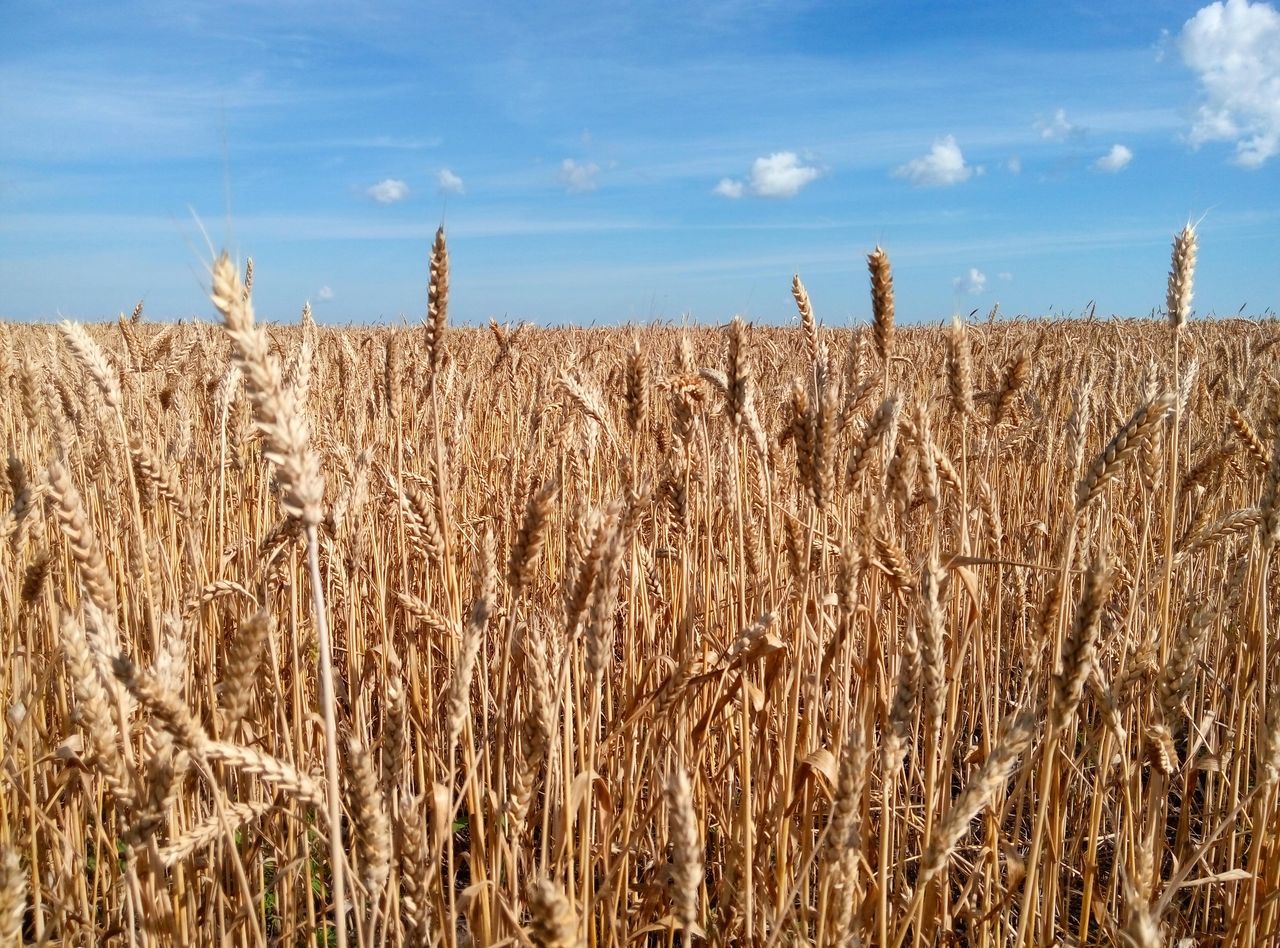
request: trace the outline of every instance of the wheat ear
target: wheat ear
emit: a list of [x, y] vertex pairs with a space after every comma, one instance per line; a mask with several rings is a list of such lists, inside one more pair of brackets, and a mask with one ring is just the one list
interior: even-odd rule
[[449, 257], [444, 229], [442, 225], [437, 230], [430, 254], [427, 315], [426, 320], [427, 366], [432, 378], [439, 366], [443, 349], [443, 338], [447, 322], [449, 283]]
[[360, 858], [361, 877], [371, 901], [376, 903], [389, 875], [391, 860], [391, 825], [387, 812], [386, 801], [379, 784], [370, 753], [356, 738], [348, 738], [349, 803], [355, 838]]
[[1077, 487], [1076, 511], [1083, 511], [1118, 474], [1123, 465], [1154, 432], [1163, 421], [1173, 404], [1174, 396], [1172, 392], [1166, 392], [1143, 404], [1116, 433], [1095, 461]]
[[527, 898], [530, 913], [529, 938], [537, 948], [575, 948], [582, 943], [577, 935], [578, 920], [571, 904], [560, 887], [547, 878], [536, 882], [530, 887]]
[[27, 890], [26, 876], [16, 850], [8, 846], [2, 846], [0, 850], [0, 943], [20, 946], [23, 942], [22, 931], [26, 908]]
[[877, 246], [868, 257], [868, 265], [871, 282], [873, 333], [876, 350], [886, 367], [893, 351], [895, 307], [893, 282], [889, 258], [883, 248]]
[[1008, 724], [991, 754], [974, 775], [942, 821], [924, 857], [917, 885], [921, 888], [939, 872], [967, 829], [971, 820], [994, 800], [1001, 787], [1005, 786], [1018, 761], [1030, 744], [1035, 732], [1035, 717], [1029, 714], [1019, 714]]
[[1184, 325], [1189, 315], [1193, 293], [1194, 271], [1197, 254], [1197, 239], [1194, 227], [1189, 222], [1174, 238], [1171, 257], [1171, 267], [1168, 280], [1166, 303], [1168, 321], [1172, 330], [1177, 331]]
[[665, 789], [668, 817], [669, 836], [672, 848], [673, 909], [676, 920], [687, 931], [697, 922], [699, 894], [703, 873], [703, 850], [699, 837], [689, 778], [683, 767], [677, 764], [668, 774]]

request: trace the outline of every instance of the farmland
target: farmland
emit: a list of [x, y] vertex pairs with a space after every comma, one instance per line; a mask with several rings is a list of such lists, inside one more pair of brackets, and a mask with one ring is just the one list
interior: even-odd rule
[[797, 276], [795, 324], [558, 329], [450, 325], [447, 242], [437, 235], [423, 324], [394, 329], [255, 319], [250, 272], [224, 257], [212, 264], [210, 322], [154, 323], [141, 308], [109, 324], [0, 325], [0, 429], [9, 459], [0, 523], [0, 740], [0, 939], [49, 944], [862, 944], [1273, 944], [1280, 935], [1280, 716], [1274, 544], [1280, 536], [1279, 328], [1273, 322], [1189, 319], [1196, 236], [1176, 238], [1170, 275], [1150, 274], [1160, 319], [976, 319], [922, 327], [895, 325], [891, 261], [879, 249], [868, 258], [873, 322], [829, 329]]

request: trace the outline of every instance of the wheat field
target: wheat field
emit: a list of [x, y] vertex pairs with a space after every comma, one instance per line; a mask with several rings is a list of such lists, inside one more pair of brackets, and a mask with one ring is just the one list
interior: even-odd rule
[[986, 319], [939, 328], [894, 326], [891, 263], [880, 249], [868, 257], [873, 324], [853, 330], [823, 327], [798, 277], [794, 327], [452, 328], [444, 232], [432, 248], [426, 319], [415, 328], [340, 328], [255, 322], [249, 271], [222, 257], [211, 267], [210, 323], [154, 324], [141, 311], [103, 325], [0, 326], [0, 412], [9, 492], [0, 511], [0, 941], [10, 945], [467, 945], [1263, 945], [1280, 943], [1280, 708], [1274, 551], [1280, 534], [1280, 435], [1275, 322], [1189, 319], [1197, 237], [1188, 227], [1175, 240], [1160, 320]]

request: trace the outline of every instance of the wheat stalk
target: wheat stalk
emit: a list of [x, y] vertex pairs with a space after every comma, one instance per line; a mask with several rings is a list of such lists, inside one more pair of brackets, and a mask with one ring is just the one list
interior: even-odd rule
[[892, 276], [888, 254], [878, 245], [868, 257], [868, 265], [871, 281], [873, 332], [876, 350], [886, 370], [893, 351], [894, 329], [894, 293]]

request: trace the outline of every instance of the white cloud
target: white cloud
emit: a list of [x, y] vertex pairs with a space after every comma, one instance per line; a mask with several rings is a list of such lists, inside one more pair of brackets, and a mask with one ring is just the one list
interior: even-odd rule
[[1250, 3], [1246, 0], [1228, 0], [1205, 6], [1183, 25], [1178, 44], [1184, 61], [1198, 76], [1204, 99], [1198, 109], [1190, 138], [1194, 147], [1208, 141], [1235, 141], [1237, 164], [1255, 169], [1280, 152], [1280, 14], [1270, 3]]
[[742, 197], [744, 193], [744, 185], [739, 181], [726, 177], [721, 180], [713, 190], [713, 193], [731, 199], [738, 199]]
[[443, 193], [464, 194], [464, 189], [463, 180], [457, 175], [447, 168], [441, 168], [437, 173], [437, 186], [439, 191]]
[[974, 169], [966, 163], [961, 150], [953, 135], [935, 141], [927, 156], [912, 160], [894, 170], [894, 176], [908, 179], [916, 186], [951, 186], [967, 180], [974, 174]]
[[1022, 162], [1020, 156], [1014, 155], [1009, 158], [1006, 162], [1006, 169], [1012, 174], [1020, 174], [1022, 170]]
[[750, 178], [751, 189], [756, 196], [783, 198], [794, 197], [804, 187], [820, 176], [821, 172], [818, 168], [799, 164], [798, 156], [793, 152], [778, 152], [765, 157], [758, 158], [753, 162]]
[[561, 164], [559, 179], [570, 193], [581, 193], [594, 190], [597, 186], [596, 177], [601, 169], [594, 163], [580, 163], [567, 157]]
[[320, 287], [317, 293], [317, 300], [323, 302], [333, 301], [334, 297], [334, 291], [327, 285]]
[[1065, 140], [1069, 138], [1078, 138], [1084, 135], [1086, 131], [1085, 127], [1069, 122], [1064, 108], [1058, 108], [1055, 112], [1052, 120], [1038, 119], [1033, 127], [1040, 131], [1042, 139], [1051, 140]]
[[1100, 157], [1093, 163], [1093, 167], [1097, 170], [1109, 173], [1117, 173], [1129, 165], [1133, 157], [1133, 152], [1127, 147], [1121, 144], [1115, 144], [1106, 155]]
[[976, 268], [971, 267], [965, 275], [953, 279], [953, 286], [956, 291], [970, 295], [978, 295], [984, 292], [987, 278], [983, 273]]
[[802, 164], [796, 153], [787, 151], [775, 153], [754, 159], [747, 181], [725, 177], [713, 189], [714, 194], [731, 199], [739, 199], [749, 190], [754, 196], [770, 198], [792, 198], [806, 186], [823, 174], [819, 168]]
[[1006, 271], [1002, 271], [997, 274], [998, 279], [1004, 282], [1011, 282], [1013, 279], [1013, 274]]
[[369, 197], [380, 204], [391, 204], [402, 200], [408, 196], [409, 189], [406, 183], [401, 180], [388, 178], [368, 188], [366, 192]]

